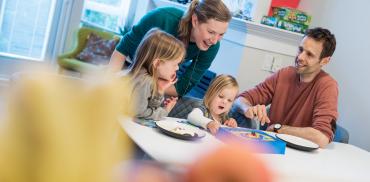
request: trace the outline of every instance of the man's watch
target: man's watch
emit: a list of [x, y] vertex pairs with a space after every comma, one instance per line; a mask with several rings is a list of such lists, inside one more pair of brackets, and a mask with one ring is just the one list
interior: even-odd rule
[[276, 123], [275, 125], [274, 123], [273, 130], [274, 132], [278, 133], [278, 132], [282, 127], [282, 125], [278, 123]]

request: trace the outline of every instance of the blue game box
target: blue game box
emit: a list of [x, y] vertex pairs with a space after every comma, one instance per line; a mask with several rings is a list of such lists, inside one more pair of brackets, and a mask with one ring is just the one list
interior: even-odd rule
[[224, 127], [220, 127], [216, 136], [218, 139], [223, 140], [235, 139], [240, 141], [243, 142], [252, 144], [252, 146], [257, 146], [260, 150], [257, 151], [263, 153], [276, 154], [285, 154], [286, 143], [283, 141], [260, 130], [244, 128], [236, 128]]

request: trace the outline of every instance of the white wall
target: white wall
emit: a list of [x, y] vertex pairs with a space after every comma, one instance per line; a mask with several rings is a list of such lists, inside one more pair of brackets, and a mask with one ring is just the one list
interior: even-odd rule
[[272, 72], [263, 70], [262, 68], [265, 63], [265, 56], [272, 56], [276, 59], [281, 60], [281, 66], [279, 67], [284, 67], [288, 66], [293, 65], [294, 61], [294, 56], [285, 55], [265, 50], [253, 48], [254, 47], [245, 47], [243, 51], [243, 57], [239, 67], [237, 78], [240, 87], [240, 91], [248, 90], [254, 87], [258, 84], [263, 81], [272, 74]]
[[[241, 91], [252, 88], [257, 84], [262, 81], [274, 71], [286, 66], [292, 65], [302, 34], [299, 34], [254, 23], [233, 19], [230, 23], [228, 30], [221, 42], [221, 47], [215, 59], [210, 68], [210, 70], [214, 71], [218, 74], [229, 74], [235, 76], [239, 83]], [[267, 60], [269, 63], [265, 64]], [[269, 68], [267, 71], [265, 67]]]
[[330, 29], [335, 35], [337, 39], [337, 47], [331, 62], [326, 69], [329, 73], [335, 77], [339, 84], [340, 93], [339, 98], [339, 123], [350, 131], [350, 143], [370, 151], [370, 96], [369, 97], [370, 89], [370, 61], [369, 57], [370, 45], [370, 24], [368, 12], [370, 5], [370, 1], [366, 0], [341, 1], [335, 0], [301, 0], [300, 8], [312, 15], [312, 20], [311, 27], [320, 26]]
[[223, 39], [220, 44], [220, 47], [219, 52], [216, 57], [211, 66], [209, 69], [210, 70], [218, 74], [227, 74], [236, 77], [239, 70], [240, 63], [242, 59], [243, 54], [244, 46], [236, 44], [226, 39]]

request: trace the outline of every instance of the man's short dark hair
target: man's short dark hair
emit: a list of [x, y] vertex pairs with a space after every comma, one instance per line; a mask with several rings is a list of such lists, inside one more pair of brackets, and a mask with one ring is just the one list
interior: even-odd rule
[[318, 27], [316, 28], [308, 29], [305, 35], [306, 36], [314, 39], [315, 40], [323, 43], [323, 48], [320, 57], [320, 59], [327, 57], [332, 56], [335, 50], [336, 46], [336, 40], [334, 34], [333, 34], [327, 29]]

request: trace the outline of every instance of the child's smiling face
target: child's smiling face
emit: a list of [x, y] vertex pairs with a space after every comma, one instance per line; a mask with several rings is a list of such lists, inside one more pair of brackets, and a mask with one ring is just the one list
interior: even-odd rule
[[229, 112], [234, 101], [238, 93], [238, 89], [234, 87], [227, 87], [223, 89], [217, 94], [216, 94], [210, 103], [210, 111], [212, 114], [219, 115], [226, 112]]

